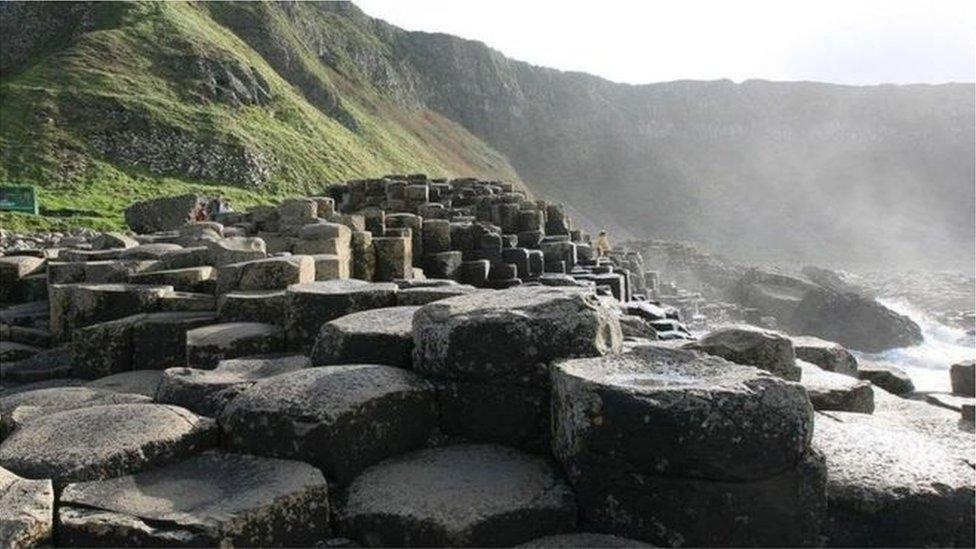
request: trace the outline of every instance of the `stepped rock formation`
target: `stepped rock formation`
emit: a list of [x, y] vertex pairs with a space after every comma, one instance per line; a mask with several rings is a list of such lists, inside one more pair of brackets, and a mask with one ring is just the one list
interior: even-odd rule
[[[433, 180], [419, 174], [353, 181], [332, 187], [331, 196], [297, 197], [188, 224], [177, 207], [172, 214], [183, 226], [145, 234], [33, 238], [37, 249], [4, 249], [0, 342], [18, 360], [0, 362], [0, 487], [4, 487], [0, 545], [13, 546], [240, 545], [557, 546], [570, 545], [739, 546], [894, 545], [902, 543], [972, 546], [972, 417], [962, 394], [911, 400], [892, 395], [842, 345], [747, 327], [725, 327], [694, 341], [678, 310], [654, 299], [661, 289], [639, 253], [620, 249], [601, 256], [560, 205], [532, 199], [511, 184], [473, 179]], [[955, 368], [956, 389], [971, 394], [972, 367], [964, 362]], [[203, 269], [189, 291], [174, 289], [186, 269]]]

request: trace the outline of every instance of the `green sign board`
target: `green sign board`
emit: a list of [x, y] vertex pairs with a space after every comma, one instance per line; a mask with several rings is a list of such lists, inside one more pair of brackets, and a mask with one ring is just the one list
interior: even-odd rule
[[39, 206], [37, 198], [36, 189], [32, 186], [0, 186], [0, 211], [12, 211], [29, 213], [37, 215]]

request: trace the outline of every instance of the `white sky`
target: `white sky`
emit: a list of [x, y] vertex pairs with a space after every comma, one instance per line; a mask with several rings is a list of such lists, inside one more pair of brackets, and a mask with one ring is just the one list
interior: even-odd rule
[[484, 42], [512, 58], [558, 69], [584, 71], [619, 82], [642, 83], [683, 79], [730, 79], [809, 80], [851, 84], [976, 81], [976, 1], [944, 0], [668, 0], [588, 0], [353, 0], [366, 13], [406, 29], [447, 33]]

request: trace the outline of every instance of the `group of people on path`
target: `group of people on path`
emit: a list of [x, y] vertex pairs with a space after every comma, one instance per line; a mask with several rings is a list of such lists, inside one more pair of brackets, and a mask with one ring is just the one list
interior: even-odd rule
[[221, 196], [206, 201], [198, 203], [194, 215], [194, 221], [205, 221], [213, 219], [218, 214], [234, 211], [226, 200]]

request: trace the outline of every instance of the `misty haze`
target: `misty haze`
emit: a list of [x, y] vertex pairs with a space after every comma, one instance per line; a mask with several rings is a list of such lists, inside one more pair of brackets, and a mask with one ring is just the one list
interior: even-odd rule
[[976, 526], [976, 4], [952, 0], [606, 2], [395, 0], [348, 2], [0, 2], [0, 547], [180, 546], [869, 547], [974, 547]]

